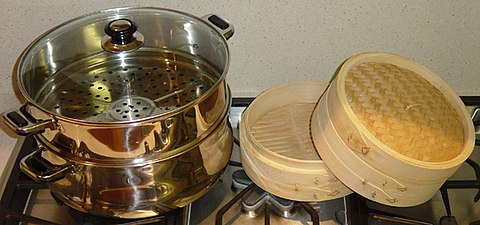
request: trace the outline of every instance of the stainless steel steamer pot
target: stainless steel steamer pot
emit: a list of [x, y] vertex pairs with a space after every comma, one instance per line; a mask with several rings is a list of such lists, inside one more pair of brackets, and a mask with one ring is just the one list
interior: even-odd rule
[[157, 215], [187, 204], [201, 196], [218, 178], [229, 158], [232, 150], [232, 131], [228, 121], [228, 115], [231, 98], [225, 79], [229, 63], [229, 52], [226, 40], [233, 35], [233, 26], [217, 16], [210, 15], [200, 18], [181, 12], [157, 8], [118, 8], [101, 11], [71, 20], [52, 29], [35, 40], [21, 55], [14, 71], [18, 87], [27, 101], [20, 109], [4, 113], [3, 118], [10, 127], [20, 135], [34, 135], [39, 145], [37, 150], [22, 160], [21, 169], [37, 181], [47, 182], [53, 194], [66, 204], [78, 210], [98, 215], [127, 218], [139, 218]]

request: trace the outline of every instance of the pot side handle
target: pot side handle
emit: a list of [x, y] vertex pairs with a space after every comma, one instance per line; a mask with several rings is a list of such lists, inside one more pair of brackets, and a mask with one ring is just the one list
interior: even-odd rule
[[231, 38], [232, 37], [234, 33], [234, 29], [233, 25], [226, 20], [214, 14], [208, 14], [206, 15], [201, 17], [203, 20], [212, 26], [224, 36], [227, 40]]
[[46, 182], [55, 181], [60, 179], [64, 177], [67, 172], [72, 168], [71, 164], [60, 158], [56, 156], [53, 156], [63, 161], [62, 164], [58, 165], [53, 163], [49, 160], [45, 159], [41, 154], [46, 150], [40, 146], [38, 149], [23, 158], [20, 162], [20, 167], [21, 171], [31, 178], [37, 182]]
[[27, 107], [27, 103], [18, 109], [11, 110], [3, 113], [2, 117], [4, 121], [8, 126], [12, 130], [18, 134], [24, 136], [35, 134], [43, 133], [47, 127], [52, 130], [58, 127], [56, 123], [53, 119], [43, 120], [37, 120], [28, 112]]

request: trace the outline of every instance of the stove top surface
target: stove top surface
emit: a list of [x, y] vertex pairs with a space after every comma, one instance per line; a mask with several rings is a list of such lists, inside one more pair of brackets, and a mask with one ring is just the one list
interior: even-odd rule
[[[419, 206], [403, 208], [390, 207], [369, 201], [355, 194], [346, 197], [324, 202], [308, 204], [279, 199], [274, 196], [265, 197], [263, 192], [257, 187], [248, 183], [243, 183], [232, 189], [232, 174], [237, 173], [241, 170], [240, 164], [239, 147], [235, 146], [233, 152], [230, 165], [226, 167], [225, 171], [218, 182], [202, 197], [185, 208], [172, 211], [164, 215], [143, 220], [115, 220], [83, 214], [58, 203], [51, 195], [46, 185], [36, 183], [21, 173], [18, 168], [18, 159], [29, 153], [28, 146], [35, 145], [33, 138], [21, 138], [18, 142], [13, 153], [19, 155], [9, 160], [10, 168], [5, 168], [5, 172], [11, 173], [3, 176], [1, 188], [5, 187], [2, 197], [0, 214], [0, 224], [25, 224], [18, 221], [24, 221], [28, 224], [216, 224], [263, 224], [267, 223], [276, 224], [311, 224], [316, 220], [309, 215], [309, 210], [313, 208], [317, 213], [320, 224], [433, 224], [454, 224], [445, 219], [447, 212], [440, 192], [427, 202]], [[459, 189], [448, 189], [447, 194], [450, 201], [451, 215], [455, 217], [457, 224], [479, 224], [480, 218], [480, 203], [475, 203], [473, 198], [477, 195], [478, 189], [464, 187]], [[242, 111], [252, 99], [234, 99], [230, 117], [233, 127], [237, 126]], [[463, 181], [476, 179], [475, 172], [469, 164], [464, 163], [454, 176], [449, 181], [459, 180]], [[476, 147], [470, 159], [476, 162], [480, 162], [480, 148]], [[235, 201], [237, 194], [248, 187], [253, 191]], [[216, 213], [230, 203], [232, 208], [225, 209], [225, 213], [219, 221]], [[15, 184], [6, 184], [13, 177], [18, 177]], [[477, 108], [470, 105], [468, 109], [472, 112]], [[480, 130], [476, 130], [477, 138], [480, 134]]]

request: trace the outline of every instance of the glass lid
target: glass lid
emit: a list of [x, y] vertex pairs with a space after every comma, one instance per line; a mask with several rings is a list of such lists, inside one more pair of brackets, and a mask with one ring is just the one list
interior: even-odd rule
[[77, 18], [60, 25], [41, 36], [29, 46], [20, 59], [17, 71], [18, 82], [23, 95], [36, 106], [51, 113], [79, 120], [103, 122], [128, 121], [147, 118], [177, 110], [194, 102], [221, 82], [224, 78], [228, 67], [229, 55], [225, 37], [202, 19], [181, 12], [156, 8], [120, 8], [102, 11]]

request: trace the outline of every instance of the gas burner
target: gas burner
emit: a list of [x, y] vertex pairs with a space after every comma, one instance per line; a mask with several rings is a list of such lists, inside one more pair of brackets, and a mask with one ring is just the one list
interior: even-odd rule
[[292, 217], [295, 213], [294, 202], [289, 200], [284, 199], [270, 194], [261, 189], [257, 185], [242, 199], [242, 208], [243, 212], [247, 213], [249, 217], [256, 217], [261, 209], [265, 208], [267, 203], [269, 207], [280, 216], [285, 217], [283, 218], [288, 218]]
[[440, 219], [440, 225], [456, 225], [458, 224], [457, 221], [454, 216], [445, 216]]
[[233, 192], [238, 194], [239, 193], [253, 183], [243, 170], [237, 170], [232, 173], [232, 185], [231, 187]]
[[[267, 206], [273, 210], [278, 215], [285, 218], [290, 218], [295, 214], [294, 201], [289, 200], [281, 198], [266, 192], [257, 186], [254, 186], [251, 191], [244, 195], [242, 199], [242, 211], [252, 218], [256, 217]], [[232, 189], [235, 191], [239, 189], [244, 189], [253, 182], [251, 181], [243, 170], [236, 170], [232, 175]]]
[[305, 210], [310, 215], [313, 225], [319, 225], [319, 215], [316, 209], [307, 203], [291, 201], [273, 195], [264, 191], [253, 183], [243, 170], [237, 170], [232, 173], [232, 190], [239, 193], [231, 199], [232, 200], [227, 203], [217, 212], [215, 224], [219, 225], [223, 224], [222, 218], [230, 208], [242, 198], [242, 210], [251, 218], [253, 218], [260, 214], [262, 209], [264, 210], [265, 224], [270, 224], [270, 210], [274, 210], [278, 215], [285, 218], [289, 218], [295, 216], [295, 207], [299, 206]]

